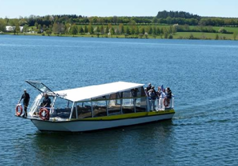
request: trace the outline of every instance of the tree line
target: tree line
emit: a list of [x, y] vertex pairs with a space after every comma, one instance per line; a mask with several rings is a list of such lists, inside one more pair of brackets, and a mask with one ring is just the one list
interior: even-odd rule
[[125, 25], [121, 23], [118, 25], [114, 25], [110, 23], [105, 25], [94, 25], [90, 23], [91, 24], [85, 25], [80, 25], [72, 24], [74, 25], [68, 24], [58, 23], [54, 23], [52, 27], [53, 28], [50, 28], [46, 27], [45, 31], [47, 35], [51, 35], [52, 33], [56, 35], [63, 35], [61, 34], [68, 35], [96, 35], [99, 37], [100, 35], [105, 36], [110, 36], [125, 35], [125, 37], [132, 36], [136, 37], [136, 36], [141, 38], [143, 37], [148, 38], [148, 35], [154, 36], [154, 37], [158, 36], [166, 38], [169, 38], [169, 35], [172, 34], [176, 33], [176, 27], [170, 26], [171, 27], [150, 26], [139, 26], [135, 24]]
[[[36, 16], [32, 15], [28, 17], [22, 17], [15, 19], [4, 18], [0, 18], [0, 31], [6, 31], [5, 26], [15, 26], [14, 33], [20, 33], [20, 26], [23, 26], [23, 32], [27, 32], [31, 31], [35, 33], [51, 35], [51, 34], [60, 35], [64, 34], [75, 35], [103, 35], [107, 34], [112, 35], [123, 35], [127, 36], [132, 35], [143, 36], [147, 37], [147, 35], [158, 36], [162, 37], [167, 38], [171, 37], [174, 33], [179, 32], [195, 32], [226, 33], [232, 33], [225, 30], [226, 29], [215, 30], [210, 26], [238, 26], [238, 18], [215, 18], [203, 17], [185, 12], [171, 11], [162, 11], [157, 13], [157, 17], [119, 17], [115, 16], [111, 17], [88, 17], [80, 15], [58, 15]], [[196, 27], [191, 27], [188, 25], [193, 25]], [[161, 26], [166, 25], [168, 26]]]

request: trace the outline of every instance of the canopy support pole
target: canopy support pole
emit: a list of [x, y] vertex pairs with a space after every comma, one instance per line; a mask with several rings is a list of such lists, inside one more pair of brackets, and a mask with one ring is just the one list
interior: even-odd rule
[[73, 112], [75, 102], [73, 102], [70, 115], [69, 120], [71, 120]]

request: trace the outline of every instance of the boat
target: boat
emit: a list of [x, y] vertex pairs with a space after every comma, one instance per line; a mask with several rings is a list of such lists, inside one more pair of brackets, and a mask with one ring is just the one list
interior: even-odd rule
[[[80, 132], [98, 130], [118, 127], [134, 125], [158, 121], [171, 119], [175, 113], [174, 108], [174, 98], [172, 97], [169, 101], [165, 98], [160, 98], [155, 100], [156, 110], [151, 110], [150, 101], [144, 88], [144, 84], [125, 82], [122, 81], [76, 88], [57, 91], [53, 91], [40, 81], [25, 81], [39, 91], [39, 93], [36, 97], [28, 113], [27, 119], [31, 120], [34, 125], [41, 131], [53, 131], [76, 132]], [[50, 108], [42, 106], [45, 93], [50, 98], [51, 102]], [[22, 117], [22, 107], [19, 103], [16, 107], [16, 117]]]

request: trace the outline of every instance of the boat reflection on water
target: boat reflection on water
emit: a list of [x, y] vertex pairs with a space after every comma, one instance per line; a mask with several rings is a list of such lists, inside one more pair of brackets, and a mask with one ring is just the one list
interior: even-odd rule
[[156, 122], [142, 125], [122, 127], [124, 128], [108, 129], [99, 131], [79, 133], [51, 132], [37, 132], [32, 135], [28, 135], [27, 142], [21, 142], [18, 146], [22, 149], [19, 156], [23, 154], [26, 155], [25, 159], [22, 163], [23, 165], [33, 161], [34, 160], [35, 165], [73, 165], [77, 163], [80, 165], [95, 165], [104, 163], [104, 162], [107, 157], [107, 163], [103, 165], [128, 165], [128, 163], [140, 165], [140, 163], [145, 163], [151, 161], [151, 155], [156, 156], [160, 156], [160, 161], [158, 163], [162, 162], [164, 157], [171, 154], [171, 140], [175, 141], [171, 137], [172, 127], [173, 129], [172, 121], [165, 121], [161, 122]]

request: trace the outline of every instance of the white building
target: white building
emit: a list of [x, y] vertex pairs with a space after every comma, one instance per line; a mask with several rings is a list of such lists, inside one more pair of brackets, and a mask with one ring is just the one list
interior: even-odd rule
[[[15, 27], [16, 26], [6, 26], [6, 31], [8, 32], [10, 32], [14, 31]], [[23, 26], [20, 26], [20, 32], [24, 31], [23, 30]]]

